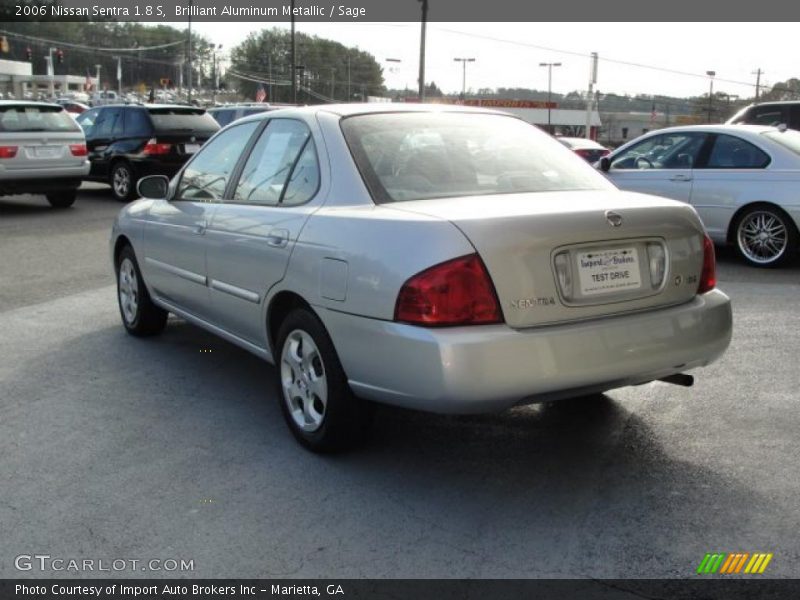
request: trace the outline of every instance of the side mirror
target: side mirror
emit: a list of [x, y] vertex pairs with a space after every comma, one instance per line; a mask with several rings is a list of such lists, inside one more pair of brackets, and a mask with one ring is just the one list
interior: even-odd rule
[[167, 196], [169, 185], [169, 179], [163, 175], [152, 175], [140, 179], [137, 184], [137, 191], [140, 197], [150, 199], [164, 200]]
[[599, 165], [599, 167], [601, 171], [605, 172], [609, 171], [611, 166], [611, 162], [609, 158], [606, 156], [600, 158]]

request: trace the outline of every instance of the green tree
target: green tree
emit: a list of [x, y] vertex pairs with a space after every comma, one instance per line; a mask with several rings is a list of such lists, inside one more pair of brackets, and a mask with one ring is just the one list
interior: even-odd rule
[[[296, 74], [298, 85], [298, 102], [312, 104], [330, 100], [346, 101], [385, 93], [382, 68], [371, 54], [330, 40], [297, 32], [296, 37]], [[291, 35], [288, 30], [272, 28], [252, 33], [240, 44], [231, 50], [231, 67], [228, 73], [229, 84], [240, 90], [241, 95], [254, 99], [259, 84], [263, 85], [268, 95], [268, 101], [279, 102], [291, 102]]]
[[797, 100], [800, 96], [800, 79], [795, 78], [791, 78], [786, 81], [775, 84], [770, 90], [763, 93], [759, 96], [759, 101]]

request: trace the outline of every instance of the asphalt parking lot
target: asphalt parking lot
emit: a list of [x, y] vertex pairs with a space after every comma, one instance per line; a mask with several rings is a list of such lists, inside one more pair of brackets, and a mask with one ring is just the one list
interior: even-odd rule
[[[386, 408], [379, 409], [371, 441], [361, 450], [336, 457], [315, 457], [292, 440], [275, 400], [273, 368], [232, 345], [175, 319], [161, 337], [143, 341], [126, 335], [120, 325], [107, 246], [110, 224], [119, 207], [101, 185], [82, 190], [74, 209], [54, 212], [42, 198], [0, 198], [0, 531], [0, 577], [102, 576], [109, 573], [19, 572], [14, 565], [17, 555], [40, 553], [62, 558], [193, 560], [193, 577], [523, 577], [690, 577], [706, 552], [773, 552], [768, 576], [800, 576], [799, 444], [800, 418], [800, 263], [781, 270], [752, 270], [726, 251], [719, 252], [718, 285], [734, 300], [733, 344], [721, 361], [699, 372], [693, 389], [656, 383], [589, 398], [521, 408], [492, 416], [446, 417]], [[130, 570], [119, 574], [132, 578], [167, 574]]]

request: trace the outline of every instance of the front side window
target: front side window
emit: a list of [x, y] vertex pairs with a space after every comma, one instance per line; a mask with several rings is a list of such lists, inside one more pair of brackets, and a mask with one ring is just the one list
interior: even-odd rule
[[230, 177], [245, 147], [260, 123], [252, 122], [233, 127], [223, 132], [205, 145], [186, 167], [179, 182], [175, 199], [202, 202], [215, 202], [221, 200]]
[[97, 119], [100, 112], [100, 108], [95, 108], [86, 111], [78, 116], [76, 120], [79, 125], [83, 130], [86, 137], [90, 137], [93, 133], [93, 130]]
[[354, 158], [376, 203], [450, 197], [571, 190], [606, 190], [612, 185], [569, 149], [528, 123], [513, 117], [485, 114], [425, 112], [404, 112], [353, 116], [341, 120], [341, 127]]
[[[286, 199], [284, 190], [291, 191], [291, 198], [293, 205], [309, 200], [309, 186], [312, 182], [315, 194], [319, 175], [311, 134], [305, 123], [289, 119], [275, 119], [270, 122], [251, 152], [235, 190], [233, 201], [239, 203], [270, 205], [283, 204]], [[313, 155], [304, 151], [310, 144]], [[287, 189], [287, 181], [290, 185]]]
[[611, 169], [692, 169], [708, 134], [696, 132], [678, 132], [652, 136], [635, 144], [614, 158], [611, 165]]
[[714, 169], [754, 169], [766, 167], [770, 160], [769, 156], [757, 147], [736, 136], [722, 134], [717, 136], [708, 160], [707, 168]]

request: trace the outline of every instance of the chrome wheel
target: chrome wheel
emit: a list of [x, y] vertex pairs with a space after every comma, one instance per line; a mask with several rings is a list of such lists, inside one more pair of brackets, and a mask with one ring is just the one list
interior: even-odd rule
[[138, 314], [138, 307], [139, 303], [138, 292], [138, 282], [134, 265], [129, 258], [124, 258], [120, 264], [118, 278], [118, 289], [119, 301], [123, 316], [127, 324], [131, 324], [135, 321]]
[[131, 174], [128, 168], [124, 166], [121, 166], [114, 169], [112, 180], [112, 185], [116, 195], [121, 198], [126, 198], [129, 193], [131, 185]]
[[778, 261], [785, 253], [788, 245], [788, 234], [787, 227], [780, 216], [770, 211], [759, 210], [748, 213], [740, 222], [737, 229], [737, 240], [738, 246], [745, 258], [756, 264], [765, 265]]
[[282, 349], [280, 369], [281, 383], [285, 402], [296, 425], [305, 432], [313, 432], [320, 428], [325, 417], [328, 398], [328, 389], [326, 372], [319, 349], [309, 334], [296, 328], [287, 336]]

